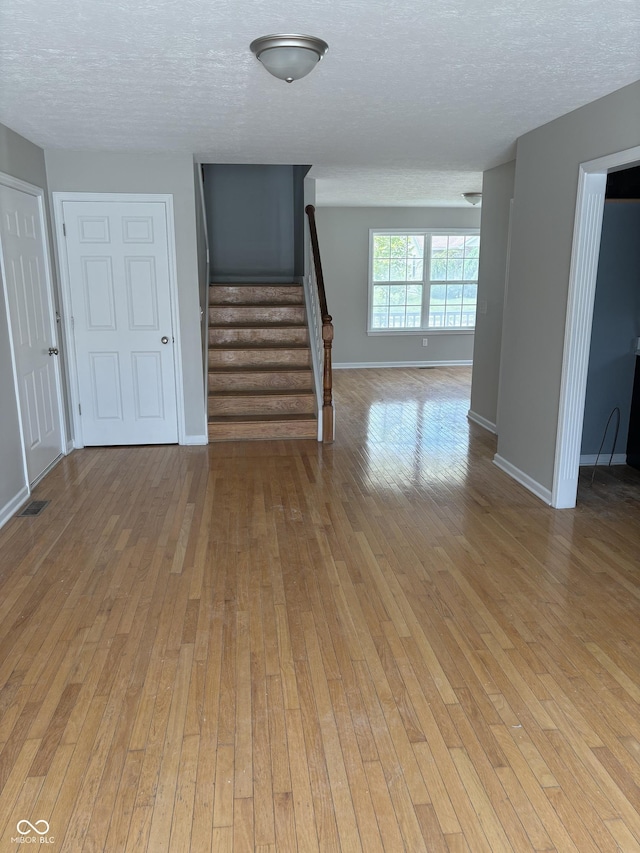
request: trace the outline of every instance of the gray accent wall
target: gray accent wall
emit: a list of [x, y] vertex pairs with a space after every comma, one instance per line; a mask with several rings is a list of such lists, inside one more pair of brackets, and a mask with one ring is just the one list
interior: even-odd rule
[[112, 193], [155, 193], [172, 194], [175, 220], [175, 236], [183, 375], [185, 426], [187, 442], [192, 435], [194, 440], [206, 436], [206, 416], [203, 378], [196, 225], [196, 206], [193, 157], [189, 154], [122, 153], [50, 150], [44, 152], [50, 191]]
[[[15, 499], [27, 485], [23, 461], [23, 455], [19, 421], [19, 413], [9, 338], [9, 326], [4, 293], [0, 293], [0, 512]], [[43, 150], [3, 125], [0, 125], [0, 171], [47, 190], [47, 185], [44, 154]]]
[[473, 372], [470, 411], [495, 428], [497, 417], [503, 314], [505, 294], [510, 208], [514, 190], [515, 160], [484, 172], [483, 178], [483, 194], [481, 218], [481, 236], [478, 290], [478, 306], [473, 355]]
[[640, 85], [639, 81], [526, 134], [518, 140], [509, 273], [509, 284], [504, 317], [502, 347], [503, 351], [498, 414], [499, 431], [498, 452], [501, 458], [544, 488], [552, 489], [562, 367], [570, 264], [580, 163], [640, 145]]
[[[369, 255], [369, 229], [436, 228], [478, 228], [480, 224], [480, 211], [474, 208], [415, 208], [317, 207], [316, 214], [319, 243], [329, 312], [332, 316], [335, 332], [333, 348], [333, 364], [388, 364], [408, 362], [448, 362], [471, 361], [473, 353], [473, 333], [425, 333], [397, 335], [367, 335]], [[422, 347], [422, 337], [428, 337], [428, 347]]]
[[204, 188], [210, 255], [211, 280], [217, 282], [287, 282], [303, 275], [303, 180], [309, 166], [204, 164]]
[[[635, 352], [637, 339], [640, 335], [640, 203], [613, 202], [605, 204], [596, 287], [581, 452], [585, 455], [597, 454], [607, 421], [614, 407], [620, 407], [620, 428], [615, 453], [625, 453], [626, 449], [636, 357]], [[616, 424], [613, 419], [603, 448], [604, 462], [612, 450]]]

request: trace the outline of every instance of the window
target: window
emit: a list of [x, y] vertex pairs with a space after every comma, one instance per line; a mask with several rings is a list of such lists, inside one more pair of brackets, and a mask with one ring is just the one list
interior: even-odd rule
[[370, 293], [369, 332], [386, 334], [428, 330], [457, 331], [473, 331], [475, 324], [480, 236], [476, 229], [458, 233], [452, 229], [446, 232], [437, 230], [392, 232], [371, 231], [370, 254]]

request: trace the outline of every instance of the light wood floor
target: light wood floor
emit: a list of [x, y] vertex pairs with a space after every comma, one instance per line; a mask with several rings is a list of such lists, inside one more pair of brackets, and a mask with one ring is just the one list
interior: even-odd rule
[[469, 371], [407, 370], [336, 371], [337, 442], [325, 448], [312, 441], [219, 444], [204, 448], [155, 447], [83, 450], [65, 459], [39, 486], [33, 497], [52, 501], [38, 518], [15, 518], [0, 533], [0, 851], [18, 850], [16, 824], [49, 821], [50, 850], [75, 851], [365, 851], [561, 851], [640, 851], [640, 476], [599, 471], [594, 488], [583, 482], [578, 510], [553, 512], [493, 466], [494, 438], [467, 422]]

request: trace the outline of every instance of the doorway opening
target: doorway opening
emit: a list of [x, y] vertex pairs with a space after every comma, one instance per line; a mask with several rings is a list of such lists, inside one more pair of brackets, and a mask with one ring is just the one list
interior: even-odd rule
[[580, 167], [570, 273], [558, 425], [551, 505], [555, 508], [573, 508], [576, 503], [585, 402], [597, 272], [605, 197], [608, 173], [640, 163], [640, 146], [583, 163]]

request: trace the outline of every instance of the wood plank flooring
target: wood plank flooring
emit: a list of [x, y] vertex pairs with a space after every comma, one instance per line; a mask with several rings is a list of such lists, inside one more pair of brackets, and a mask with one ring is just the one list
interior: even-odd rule
[[577, 510], [551, 511], [492, 465], [495, 439], [468, 421], [468, 369], [335, 371], [337, 439], [330, 447], [311, 441], [237, 442], [206, 447], [95, 448], [72, 453], [36, 488], [33, 498], [51, 501], [39, 518], [13, 518], [0, 533], [0, 851], [19, 849], [17, 838], [37, 837], [24, 823], [48, 822], [49, 850], [196, 853], [203, 851], [417, 851], [442, 852], [551, 851], [640, 851], [640, 475], [599, 470], [592, 489], [586, 473]]

